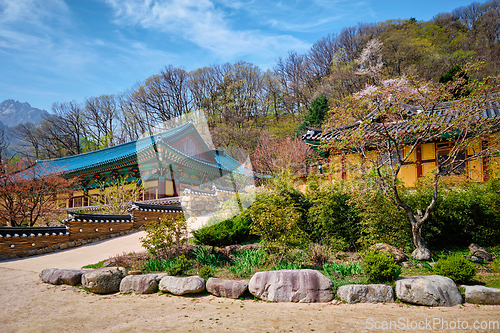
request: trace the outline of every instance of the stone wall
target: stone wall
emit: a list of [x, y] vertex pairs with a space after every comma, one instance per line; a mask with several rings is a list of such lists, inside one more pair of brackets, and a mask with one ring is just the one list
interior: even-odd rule
[[[54, 235], [25, 236], [7, 237], [0, 239], [0, 260], [10, 259], [51, 252], [55, 250], [61, 250], [130, 233], [137, 231], [145, 224], [152, 220], [158, 220], [166, 215], [175, 218], [182, 214], [179, 207], [179, 212], [146, 211], [140, 210], [133, 211], [130, 217], [126, 221], [120, 220], [113, 221], [96, 219], [100, 222], [93, 220], [78, 221], [74, 219], [66, 221], [67, 229], [66, 234]], [[29, 232], [29, 228], [26, 228], [26, 232]]]

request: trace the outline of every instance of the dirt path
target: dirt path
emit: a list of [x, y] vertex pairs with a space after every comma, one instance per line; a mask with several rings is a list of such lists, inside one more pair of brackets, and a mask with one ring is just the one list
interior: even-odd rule
[[500, 332], [500, 327], [480, 327], [490, 325], [490, 321], [500, 322], [500, 306], [477, 306], [469, 304], [450, 308], [436, 308], [409, 306], [400, 304], [364, 304], [352, 305], [276, 303], [255, 302], [251, 299], [241, 300], [229, 300], [206, 295], [191, 297], [178, 297], [161, 294], [147, 295], [108, 295], [104, 296], [89, 294], [77, 287], [48, 285], [41, 282], [37, 273], [47, 267], [68, 268], [79, 268], [84, 265], [96, 262], [124, 252], [141, 251], [139, 239], [144, 233], [135, 233], [68, 250], [15, 260], [0, 262], [0, 332], [222, 332], [369, 332], [373, 331], [392, 332], [396, 331], [407, 332], [431, 331], [440, 332]]
[[[20, 270], [0, 268], [0, 332], [204, 332], [364, 332], [379, 331], [392, 332], [396, 331], [407, 332], [431, 331], [440, 332], [500, 332], [500, 329], [473, 329], [474, 322], [481, 324], [500, 320], [500, 306], [482, 306], [468, 305], [449, 308], [434, 308], [410, 306], [399, 304], [371, 304], [349, 305], [277, 303], [254, 302], [253, 300], [229, 300], [206, 295], [194, 297], [178, 297], [161, 294], [147, 295], [111, 295], [101, 296], [87, 293], [80, 288], [65, 286], [55, 286], [42, 283], [36, 273]], [[411, 329], [411, 324], [418, 325], [420, 321], [424, 328], [426, 318], [430, 325], [433, 320], [447, 321], [449, 325], [466, 322], [470, 329], [464, 330], [452, 329], [442, 330], [439, 324], [435, 329]], [[402, 329], [375, 330], [375, 325], [383, 325], [385, 320], [388, 326], [391, 321]]]
[[144, 231], [140, 231], [134, 233], [97, 242], [61, 251], [54, 252], [46, 254], [5, 261], [0, 261], [0, 267], [23, 270], [27, 271], [38, 272], [46, 268], [56, 268], [79, 269], [84, 265], [93, 264], [119, 254], [133, 252], [142, 252], [144, 251], [138, 238], [146, 236]]

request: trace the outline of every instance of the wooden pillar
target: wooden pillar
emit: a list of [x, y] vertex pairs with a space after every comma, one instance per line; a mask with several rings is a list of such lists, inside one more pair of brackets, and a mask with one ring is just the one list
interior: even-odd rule
[[[483, 181], [488, 181], [489, 179], [489, 157], [485, 156], [486, 157], [482, 157], [482, 169]], [[488, 143], [487, 141], [483, 141], [482, 144], [482, 149], [483, 151], [488, 148]]]
[[417, 178], [421, 178], [423, 176], [422, 157], [421, 146], [418, 146], [416, 149], [416, 164]]

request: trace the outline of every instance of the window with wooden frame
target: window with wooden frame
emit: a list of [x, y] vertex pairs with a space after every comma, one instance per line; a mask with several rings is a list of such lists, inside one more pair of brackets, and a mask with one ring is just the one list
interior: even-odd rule
[[72, 207], [83, 207], [84, 205], [84, 197], [82, 196], [72, 197]]
[[[438, 164], [443, 162], [448, 158], [449, 154], [453, 147], [453, 143], [449, 142], [444, 143], [436, 143], [436, 157]], [[454, 163], [453, 161], [453, 166], [456, 167], [453, 172], [455, 174], [464, 174], [466, 170], [466, 163], [462, 161], [464, 161], [467, 156], [465, 151], [460, 151], [457, 155]], [[450, 169], [451, 165], [446, 165], [448, 166], [442, 166], [446, 169]]]
[[158, 187], [150, 187], [146, 189], [144, 193], [144, 200], [152, 200], [157, 199]]

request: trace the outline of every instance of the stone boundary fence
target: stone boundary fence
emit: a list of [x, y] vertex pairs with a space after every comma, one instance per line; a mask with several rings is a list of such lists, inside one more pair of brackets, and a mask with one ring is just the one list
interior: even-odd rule
[[144, 224], [152, 220], [158, 220], [165, 216], [178, 217], [182, 212], [181, 206], [137, 203], [133, 203], [130, 209], [130, 215], [108, 215], [68, 212], [68, 218], [63, 221], [66, 226], [50, 227], [0, 227], [0, 260], [13, 259], [33, 255], [42, 254], [74, 247], [138, 231]]

